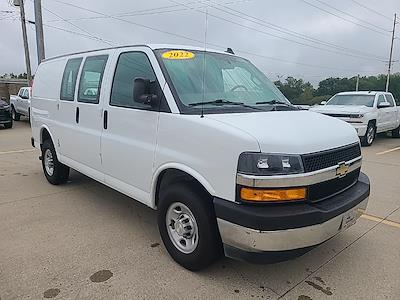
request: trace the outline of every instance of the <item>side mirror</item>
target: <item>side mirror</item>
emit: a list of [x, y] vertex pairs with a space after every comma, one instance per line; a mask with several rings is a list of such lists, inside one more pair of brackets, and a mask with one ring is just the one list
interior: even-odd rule
[[133, 100], [138, 103], [140, 103], [151, 106], [152, 107], [157, 107], [159, 103], [159, 99], [157, 95], [150, 92], [151, 81], [149, 79], [139, 78], [135, 78], [133, 82]]
[[386, 102], [382, 102], [378, 104], [377, 108], [379, 109], [383, 108], [387, 108], [390, 107], [390, 103]]
[[326, 105], [327, 103], [327, 101], [323, 101], [319, 104], [322, 105]]

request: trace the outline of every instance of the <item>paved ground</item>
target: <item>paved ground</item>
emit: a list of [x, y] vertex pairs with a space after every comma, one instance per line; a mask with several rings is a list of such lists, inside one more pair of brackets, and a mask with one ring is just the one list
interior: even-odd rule
[[43, 176], [37, 152], [30, 147], [30, 129], [27, 121], [17, 122], [13, 130], [0, 130], [0, 299], [39, 299], [45, 297], [59, 299], [186, 299], [190, 298], [205, 299], [217, 298], [224, 299], [339, 299], [400, 299], [400, 149], [386, 152], [400, 146], [400, 139], [380, 137], [372, 147], [363, 149], [364, 159], [363, 171], [369, 175], [372, 183], [372, 193], [367, 213], [359, 222], [347, 231], [298, 259], [278, 264], [262, 266], [243, 263], [224, 258], [209, 269], [198, 273], [192, 273], [181, 268], [171, 260], [161, 242], [156, 225], [156, 215], [154, 211], [80, 174], [73, 172], [69, 183], [58, 187], [48, 184]]

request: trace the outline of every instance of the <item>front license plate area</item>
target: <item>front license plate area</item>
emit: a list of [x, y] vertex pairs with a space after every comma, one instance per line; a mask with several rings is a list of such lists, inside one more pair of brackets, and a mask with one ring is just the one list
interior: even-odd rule
[[346, 212], [343, 217], [342, 222], [341, 230], [345, 230], [350, 227], [356, 223], [356, 212], [353, 210], [349, 210], [351, 211]]

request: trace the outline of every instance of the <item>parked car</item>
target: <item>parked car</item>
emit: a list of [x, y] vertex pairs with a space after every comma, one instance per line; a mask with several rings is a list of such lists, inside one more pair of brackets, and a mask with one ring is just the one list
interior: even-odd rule
[[19, 89], [18, 95], [11, 95], [10, 97], [10, 101], [12, 112], [13, 119], [16, 121], [19, 121], [21, 116], [25, 116], [29, 118], [30, 116], [30, 108], [31, 100], [30, 102], [31, 94], [31, 88], [29, 87], [23, 87]]
[[32, 144], [40, 150], [44, 175], [51, 184], [65, 184], [72, 168], [157, 210], [159, 232], [166, 248], [175, 261], [190, 270], [198, 270], [206, 267], [223, 254], [230, 257], [259, 263], [277, 261], [301, 255], [354, 224], [367, 206], [370, 186], [368, 177], [361, 172], [361, 150], [356, 132], [349, 124], [320, 114], [300, 110], [293, 106], [263, 73], [246, 59], [227, 53], [191, 47], [160, 45], [148, 45], [111, 48], [62, 56], [42, 61], [36, 73], [32, 99]]
[[392, 137], [400, 137], [400, 110], [395, 101], [392, 94], [383, 92], [373, 91], [360, 91], [358, 92], [344, 92], [336, 94], [328, 102], [322, 102], [320, 106], [314, 106], [309, 110], [330, 116], [338, 118], [349, 123], [356, 129], [357, 133], [361, 140], [362, 145], [369, 146], [373, 143], [377, 133], [392, 131]]
[[10, 105], [6, 102], [4, 98], [1, 98], [0, 101], [0, 124], [2, 125], [6, 128], [12, 128], [13, 122], [11, 115], [11, 109]]

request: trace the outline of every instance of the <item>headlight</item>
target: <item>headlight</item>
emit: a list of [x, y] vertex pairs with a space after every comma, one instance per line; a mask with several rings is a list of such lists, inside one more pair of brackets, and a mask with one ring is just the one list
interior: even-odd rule
[[365, 116], [362, 114], [353, 114], [355, 115], [351, 115], [348, 117], [353, 118], [362, 118]]
[[246, 152], [239, 155], [238, 168], [238, 172], [243, 174], [252, 175], [268, 176], [269, 175], [282, 175], [304, 173], [304, 170], [301, 157], [297, 155], [273, 154], [257, 153]]

